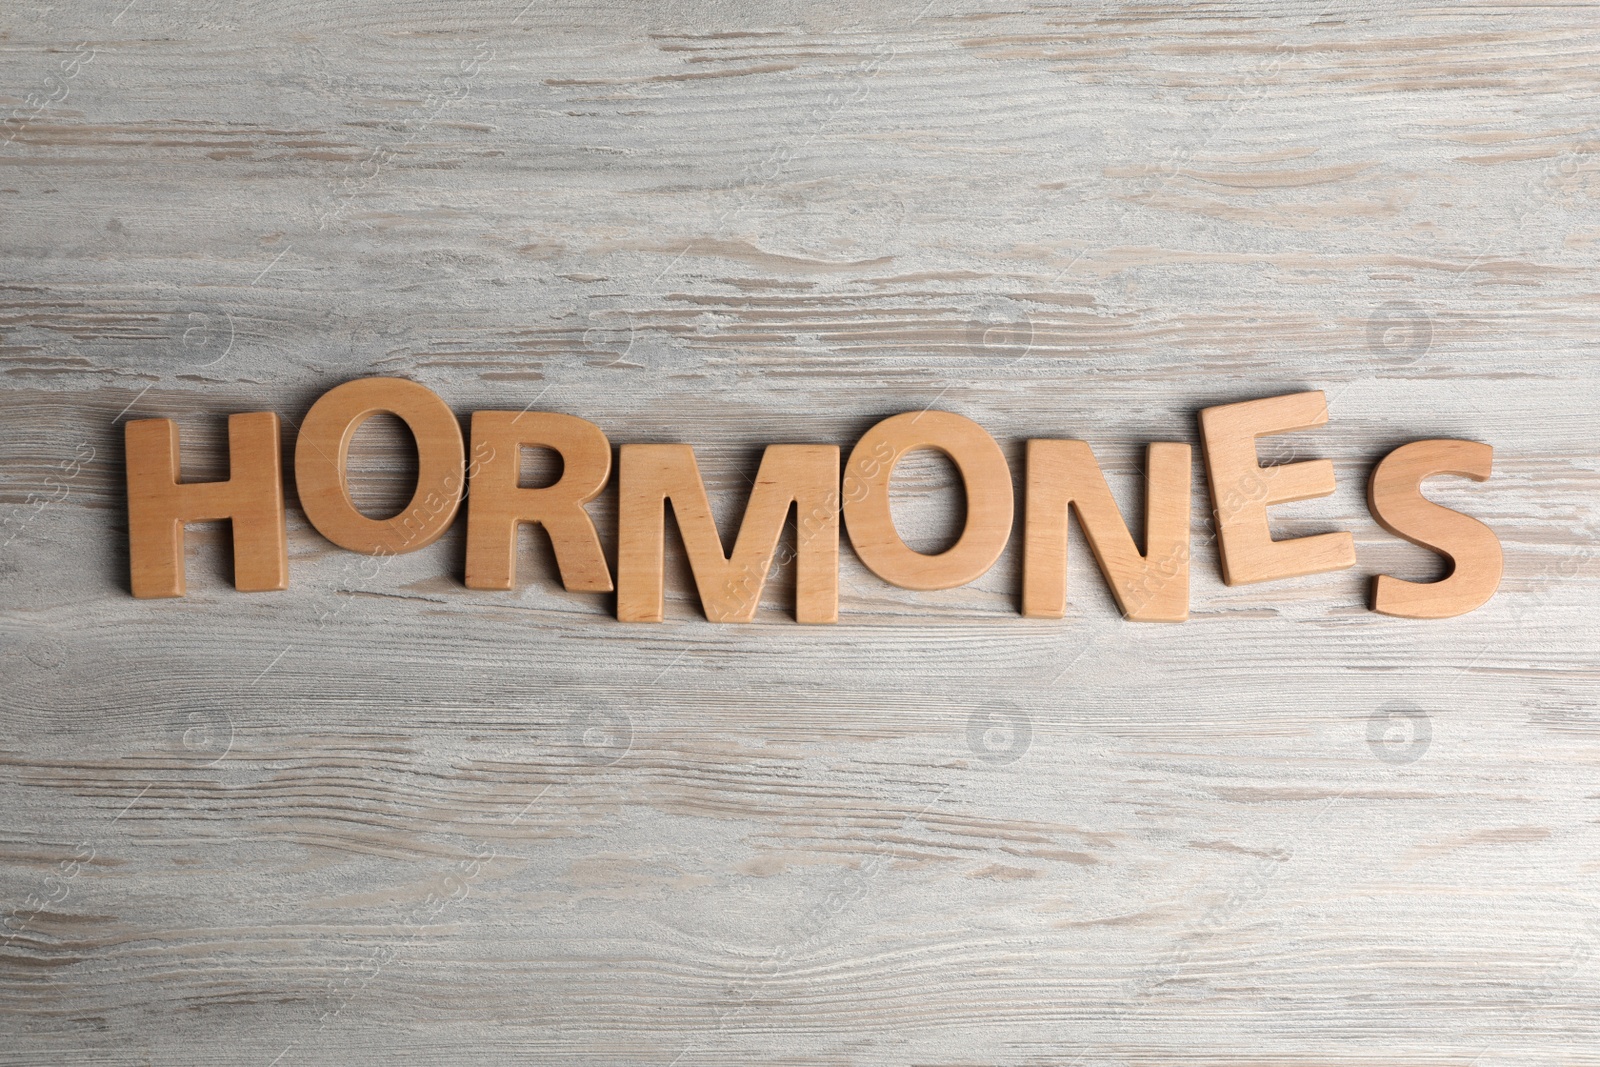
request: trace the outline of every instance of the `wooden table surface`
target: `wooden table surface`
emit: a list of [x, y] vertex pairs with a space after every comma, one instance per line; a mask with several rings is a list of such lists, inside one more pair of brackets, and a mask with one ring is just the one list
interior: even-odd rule
[[[1600, 9], [1593, 4], [1105, 3], [656, 3], [20, 1], [0, 13], [0, 904], [0, 1063], [305, 1063], [1417, 1065], [1600, 1064], [1600, 711], [1597, 707], [1600, 107]], [[613, 442], [691, 442], [728, 539], [767, 443], [851, 444], [881, 417], [934, 407], [975, 418], [1001, 442], [1016, 474], [1029, 436], [1089, 440], [1135, 522], [1147, 441], [1197, 441], [1200, 407], [1309, 389], [1328, 393], [1326, 428], [1262, 441], [1263, 461], [1331, 458], [1338, 492], [1274, 510], [1276, 536], [1349, 529], [1359, 560], [1351, 571], [1234, 589], [1222, 585], [1196, 450], [1192, 620], [1175, 627], [1125, 622], [1075, 532], [1067, 618], [1029, 621], [1018, 610], [1020, 535], [973, 586], [922, 594], [886, 586], [844, 548], [838, 626], [794, 623], [792, 566], [776, 575], [751, 626], [708, 624], [671, 538], [666, 623], [619, 624], [610, 596], [563, 592], [543, 533], [526, 532], [515, 592], [463, 587], [464, 523], [428, 549], [381, 562], [334, 547], [308, 526], [289, 486], [290, 590], [236, 593], [224, 525], [190, 528], [186, 599], [142, 602], [129, 594], [121, 424], [133, 418], [176, 418], [189, 479], [226, 476], [225, 414], [277, 410], [287, 436], [328, 387], [371, 374], [419, 380], [459, 413], [530, 408], [590, 418]], [[1365, 610], [1371, 576], [1438, 577], [1439, 559], [1382, 531], [1364, 506], [1368, 473], [1393, 446], [1435, 436], [1492, 443], [1494, 478], [1430, 482], [1431, 497], [1489, 522], [1505, 548], [1505, 580], [1489, 605], [1455, 620], [1409, 623]], [[946, 463], [916, 455], [896, 473], [898, 528], [926, 552], [954, 536], [962, 502]], [[398, 507], [416, 464], [396, 423], [375, 420], [357, 436], [352, 464], [364, 508]], [[591, 508], [614, 552], [615, 486]]]

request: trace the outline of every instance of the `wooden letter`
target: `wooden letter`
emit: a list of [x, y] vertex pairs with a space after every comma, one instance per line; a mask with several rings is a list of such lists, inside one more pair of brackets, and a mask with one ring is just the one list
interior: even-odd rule
[[184, 523], [230, 519], [232, 525], [235, 588], [242, 591], [284, 590], [288, 585], [285, 513], [280, 463], [279, 420], [273, 412], [233, 414], [228, 419], [230, 474], [228, 481], [180, 484], [180, 436], [175, 422], [165, 419], [132, 420], [125, 426], [131, 581], [132, 593], [137, 599], [185, 596]]
[[1023, 615], [1038, 618], [1061, 618], [1065, 613], [1069, 505], [1074, 509], [1102, 573], [1125, 616], [1131, 620], [1181, 622], [1188, 618], [1190, 537], [1191, 450], [1187, 444], [1151, 443], [1147, 449], [1145, 554], [1141, 556], [1123, 520], [1089, 445], [1080, 440], [1029, 440], [1027, 448], [1027, 486], [1025, 504]]
[[[470, 481], [465, 584], [471, 589], [513, 589], [516, 565], [516, 532], [520, 523], [543, 524], [550, 538], [565, 589], [572, 591], [607, 592], [614, 588], [595, 526], [583, 506], [600, 494], [611, 473], [611, 447], [601, 428], [581, 418], [560, 414], [529, 412], [477, 411], [471, 418], [474, 464]], [[531, 489], [519, 487], [522, 448], [545, 447], [559, 453], [563, 466], [561, 477], [549, 487]]]
[[805, 623], [837, 622], [839, 448], [819, 445], [772, 445], [766, 449], [731, 555], [725, 556], [691, 445], [639, 444], [621, 446], [619, 480], [618, 619], [633, 622], [659, 622], [663, 619], [664, 502], [670, 499], [707, 619], [717, 622], [751, 622], [791, 503], [797, 508], [797, 621]]
[[[300, 502], [311, 524], [328, 539], [343, 548], [374, 555], [393, 555], [421, 549], [441, 537], [456, 515], [463, 492], [464, 448], [459, 425], [447, 405], [429, 389], [412, 381], [393, 378], [368, 378], [344, 383], [323, 394], [307, 413], [300, 429], [294, 461]], [[370, 519], [355, 508], [347, 488], [347, 457], [349, 445], [357, 429], [369, 416], [381, 412], [393, 413], [407, 424], [415, 439], [419, 461], [418, 484], [411, 501], [397, 514], [387, 519]]]
[[1371, 600], [1373, 610], [1392, 616], [1421, 619], [1449, 618], [1470, 612], [1490, 600], [1502, 576], [1502, 550], [1494, 532], [1478, 520], [1430, 502], [1421, 493], [1421, 481], [1435, 474], [1452, 474], [1483, 482], [1492, 474], [1493, 448], [1485, 443], [1440, 439], [1411, 442], [1392, 451], [1375, 467], [1368, 486], [1368, 504], [1374, 518], [1391, 533], [1443, 555], [1454, 564], [1448, 576], [1434, 583], [1417, 583], [1379, 574], [1374, 578]]
[[1267, 524], [1267, 506], [1326, 496], [1336, 489], [1332, 463], [1324, 459], [1260, 467], [1254, 438], [1312, 428], [1327, 423], [1326, 397], [1319, 390], [1203, 409], [1200, 420], [1224, 582], [1237, 585], [1300, 576], [1348, 568], [1355, 564], [1354, 540], [1347, 531], [1274, 542]]
[[[896, 415], [877, 423], [856, 443], [846, 467], [843, 511], [850, 540], [861, 561], [884, 581], [907, 589], [934, 590], [957, 587], [979, 578], [994, 564], [1006, 545], [1013, 519], [1014, 500], [1010, 473], [1002, 450], [980, 425], [962, 416], [940, 410]], [[962, 474], [967, 504], [966, 526], [956, 544], [941, 554], [928, 555], [911, 550], [899, 537], [890, 512], [889, 485], [893, 468], [906, 453], [919, 448], [934, 448], [948, 456]]]

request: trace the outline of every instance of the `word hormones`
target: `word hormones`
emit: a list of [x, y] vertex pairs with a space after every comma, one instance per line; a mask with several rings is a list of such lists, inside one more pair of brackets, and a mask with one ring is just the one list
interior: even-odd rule
[[[569, 591], [614, 592], [620, 621], [662, 621], [664, 613], [665, 508], [671, 506], [706, 617], [715, 622], [751, 622], [791, 509], [795, 512], [796, 621], [836, 623], [841, 522], [859, 559], [883, 581], [912, 590], [942, 590], [970, 583], [992, 568], [1011, 538], [1015, 509], [1011, 471], [999, 444], [975, 421], [934, 410], [890, 416], [866, 431], [842, 466], [837, 445], [775, 444], [766, 448], [731, 552], [724, 549], [690, 444], [627, 444], [618, 449], [618, 542], [614, 574], [587, 508], [612, 479], [612, 447], [599, 426], [568, 414], [479, 410], [471, 415], [470, 454], [455, 415], [437, 394], [407, 379], [366, 378], [339, 385], [320, 397], [305, 416], [295, 447], [295, 479], [305, 517], [328, 541], [355, 552], [385, 557], [420, 549], [442, 537], [467, 499], [465, 585], [477, 590], [514, 588], [518, 526], [537, 523], [548, 532], [561, 582]], [[1088, 443], [1072, 440], [1029, 440], [1025, 452], [1022, 615], [1058, 619], [1066, 613], [1068, 518], [1074, 514], [1121, 611], [1130, 620], [1180, 622], [1189, 617], [1191, 446], [1167, 441], [1148, 444], [1144, 550], [1135, 543]], [[132, 593], [141, 599], [184, 596], [184, 524], [228, 519], [232, 525], [237, 590], [284, 590], [289, 582], [278, 415], [253, 411], [229, 416], [230, 477], [224, 482], [181, 483], [178, 427], [167, 418], [130, 421], [125, 430]], [[1355, 563], [1354, 539], [1347, 531], [1274, 541], [1268, 529], [1268, 507], [1332, 494], [1334, 469], [1326, 458], [1261, 467], [1255, 439], [1320, 426], [1328, 420], [1324, 395], [1311, 391], [1205, 408], [1199, 420], [1223, 579], [1231, 586], [1347, 569]], [[1373, 582], [1370, 607], [1389, 616], [1428, 619], [1457, 616], [1485, 604], [1498, 587], [1503, 564], [1498, 539], [1482, 522], [1424, 499], [1421, 482], [1438, 473], [1488, 480], [1492, 446], [1464, 440], [1423, 440], [1400, 446], [1376, 465], [1368, 486], [1368, 508], [1385, 530], [1444, 556], [1453, 566], [1444, 579], [1421, 584], [1380, 574]], [[890, 508], [889, 480], [900, 458], [920, 448], [947, 455], [961, 475], [967, 501], [965, 525], [953, 546], [934, 554], [914, 551], [897, 534]], [[371, 518], [356, 508], [349, 493], [347, 459], [351, 438], [366, 419], [383, 411], [404, 420], [417, 442], [418, 480], [411, 501], [392, 518]], [[563, 462], [560, 479], [541, 489], [519, 485], [523, 448], [553, 449]]]

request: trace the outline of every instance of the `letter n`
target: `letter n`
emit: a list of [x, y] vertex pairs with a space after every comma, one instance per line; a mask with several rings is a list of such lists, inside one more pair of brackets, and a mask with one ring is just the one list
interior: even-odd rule
[[1065, 612], [1066, 595], [1068, 507], [1076, 512], [1087, 540], [1121, 610], [1130, 621], [1186, 621], [1189, 600], [1190, 446], [1176, 443], [1151, 443], [1147, 450], [1145, 555], [1140, 555], [1089, 445], [1079, 440], [1029, 440], [1027, 454], [1023, 612], [1027, 617], [1060, 618]]

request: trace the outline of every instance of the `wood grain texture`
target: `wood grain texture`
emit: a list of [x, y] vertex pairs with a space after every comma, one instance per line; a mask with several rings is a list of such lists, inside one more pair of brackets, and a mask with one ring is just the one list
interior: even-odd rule
[[[1600, 11], [1592, 4], [909, 4], [506, 3], [70, 0], [0, 10], [0, 797], [1, 1063], [291, 1063], [1492, 1065], [1600, 1063], [1600, 698], [1595, 248], [1600, 244]], [[691, 443], [726, 546], [769, 443], [852, 445], [881, 418], [936, 407], [972, 418], [999, 441], [1016, 480], [1029, 437], [1090, 442], [1129, 529], [1142, 529], [1145, 444], [1197, 441], [1201, 408], [1299, 391], [1326, 393], [1326, 427], [1262, 440], [1264, 462], [1332, 461], [1333, 494], [1271, 509], [1274, 537], [1350, 531], [1356, 567], [1277, 583], [1224, 587], [1197, 468], [1190, 621], [1156, 628], [1123, 621], [1075, 530], [1064, 619], [1020, 617], [1021, 538], [973, 585], [926, 593], [888, 586], [842, 550], [837, 626], [796, 625], [792, 561], [773, 573], [751, 625], [707, 623], [670, 535], [663, 625], [619, 624], [612, 594], [565, 591], [545, 534], [524, 528], [512, 592], [466, 589], [464, 521], [423, 550], [377, 560], [336, 548], [312, 530], [288, 485], [288, 591], [237, 593], [224, 529], [189, 529], [186, 598], [139, 602], [129, 592], [122, 424], [169, 417], [181, 427], [185, 479], [227, 478], [227, 414], [278, 411], [287, 470], [305, 411], [332, 385], [378, 374], [422, 382], [454, 411], [547, 411], [588, 418], [618, 445]], [[1444, 562], [1378, 527], [1363, 501], [1372, 466], [1398, 444], [1433, 437], [1493, 445], [1493, 478], [1431, 480], [1429, 498], [1487, 522], [1505, 550], [1502, 586], [1481, 610], [1438, 622], [1381, 617], [1363, 603], [1371, 576], [1439, 578]], [[919, 552], [948, 548], [961, 526], [947, 462], [917, 451], [895, 472], [895, 528]], [[418, 462], [392, 424], [374, 420], [350, 441], [353, 498], [379, 516], [411, 498]], [[615, 486], [590, 504], [607, 554], [616, 548]]]

